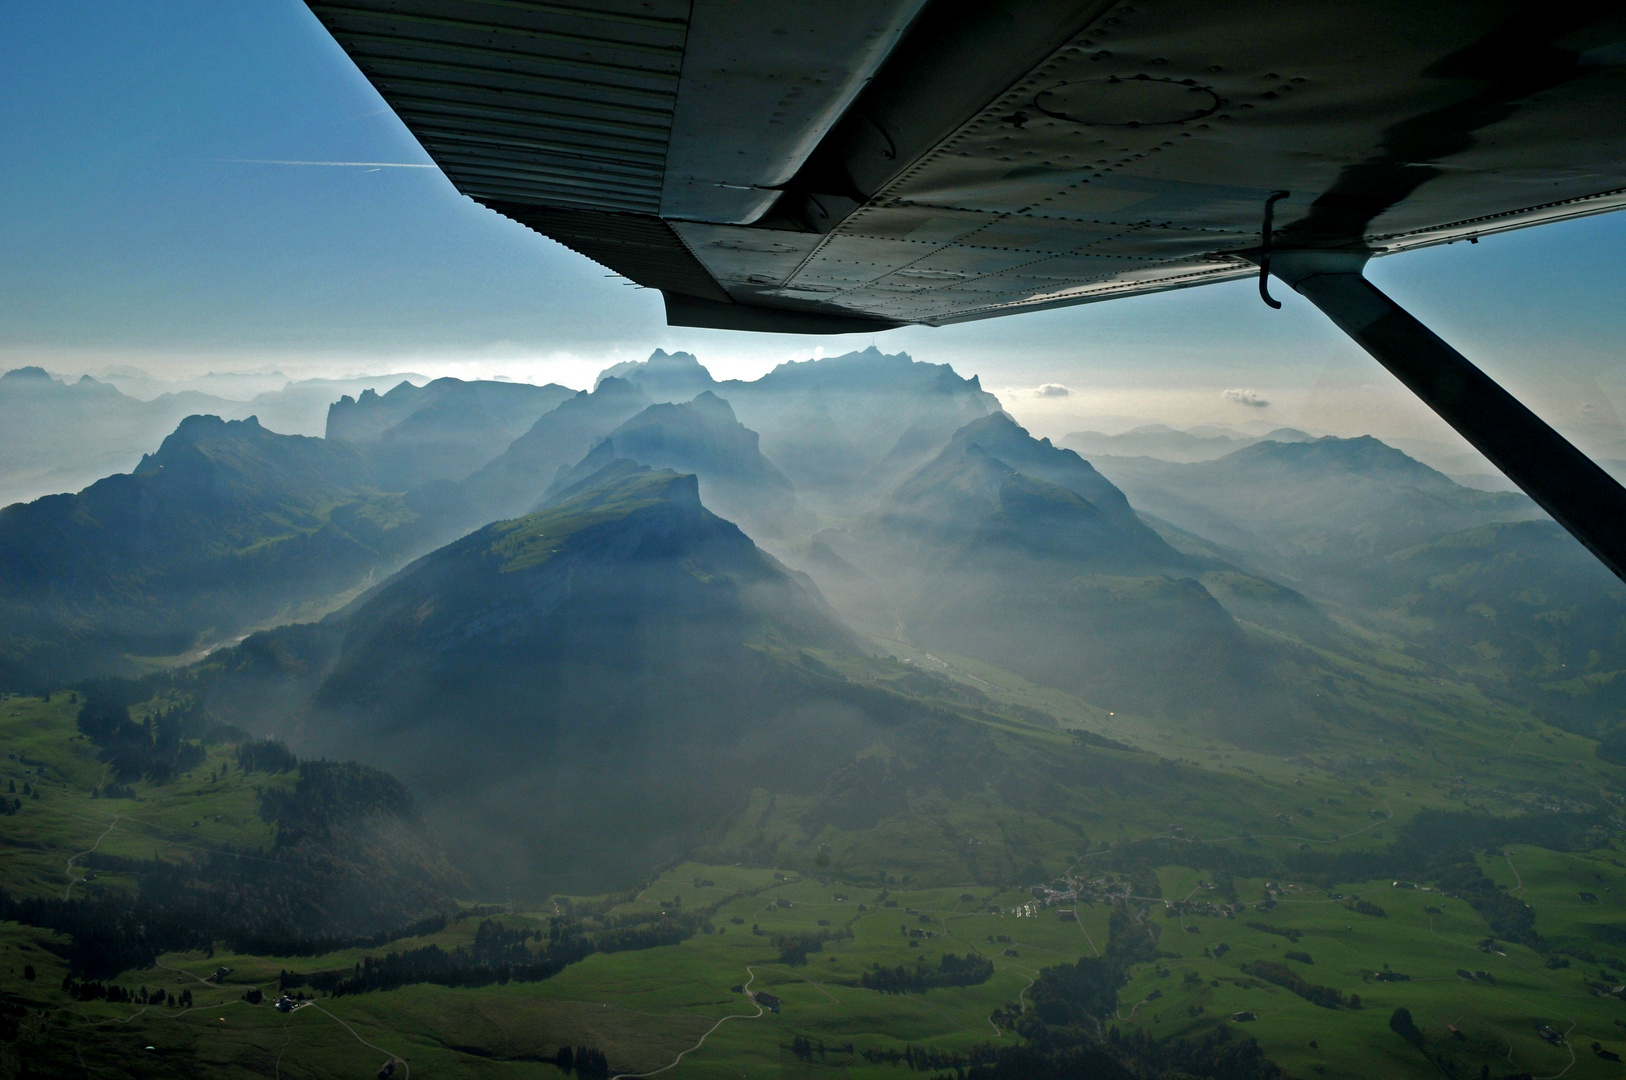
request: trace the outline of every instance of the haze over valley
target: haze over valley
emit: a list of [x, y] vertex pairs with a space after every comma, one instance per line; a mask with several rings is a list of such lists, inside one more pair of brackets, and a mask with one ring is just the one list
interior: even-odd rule
[[[365, 1054], [374, 1042], [402, 1063], [538, 1062], [589, 1076], [661, 1069], [723, 1017], [736, 1017], [718, 1062], [891, 1076], [905, 1056], [942, 1075], [1061, 1077], [1084, 1054], [1109, 1076], [1370, 1074], [1373, 1060], [1402, 1073], [1561, 1069], [1581, 1039], [1612, 1045], [1626, 892], [1615, 806], [1626, 791], [1626, 588], [1520, 493], [1456, 479], [1377, 437], [1329, 437], [1289, 427], [1158, 427], [1038, 438], [973, 376], [876, 349], [779, 365], [756, 380], [719, 379], [684, 351], [607, 367], [589, 388], [398, 376], [287, 384], [238, 401], [190, 392], [141, 400], [102, 382], [22, 369], [0, 377], [0, 406], [36, 425], [8, 444], [17, 492], [101, 470], [93, 483], [0, 508], [0, 681], [5, 685], [4, 932], [33, 977], [7, 984], [6, 1056], [114, 1070], [124, 1040], [64, 1041], [44, 1015], [121, 1018], [169, 1062], [191, 1061], [201, 1045], [187, 1002], [240, 1009], [212, 1039], [230, 1075], [259, 1073], [287, 1010], [363, 1008], [376, 1038], [313, 1027], [300, 1053]], [[496, 1040], [471, 1028], [467, 1007], [533, 1016], [528, 1033]], [[1533, 1007], [1577, 1025], [1556, 1044], [1522, 1022]], [[1463, 993], [1480, 1019], [1442, 1026]], [[1610, 1059], [1577, 1053], [1576, 1076]]]

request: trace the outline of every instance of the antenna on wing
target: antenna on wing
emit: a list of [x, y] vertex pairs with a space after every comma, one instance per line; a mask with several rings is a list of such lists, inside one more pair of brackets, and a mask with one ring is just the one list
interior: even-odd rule
[[1261, 243], [1259, 287], [1260, 294], [1265, 304], [1273, 309], [1281, 309], [1281, 303], [1273, 299], [1269, 292], [1268, 285], [1270, 269], [1270, 253], [1272, 240], [1274, 205], [1278, 200], [1289, 197], [1291, 193], [1285, 190], [1272, 191], [1265, 201], [1263, 223], [1261, 233]]

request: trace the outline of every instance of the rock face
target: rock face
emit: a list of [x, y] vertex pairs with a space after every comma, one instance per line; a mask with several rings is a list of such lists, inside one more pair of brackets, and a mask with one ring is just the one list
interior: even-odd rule
[[859, 653], [859, 641], [836, 620], [810, 583], [758, 549], [742, 531], [703, 507], [695, 478], [619, 461], [563, 493], [554, 506], [522, 518], [493, 524], [420, 559], [349, 611], [321, 627], [288, 628], [237, 649], [238, 658], [277, 655], [302, 674], [309, 694], [301, 723], [281, 731], [304, 752], [358, 757], [402, 775], [421, 796], [432, 819], [453, 835], [474, 837], [460, 862], [476, 878], [544, 880], [553, 888], [605, 883], [693, 843], [765, 778], [804, 775], [822, 755], [849, 751], [868, 721], [857, 711], [808, 686], [778, 658], [809, 649]]

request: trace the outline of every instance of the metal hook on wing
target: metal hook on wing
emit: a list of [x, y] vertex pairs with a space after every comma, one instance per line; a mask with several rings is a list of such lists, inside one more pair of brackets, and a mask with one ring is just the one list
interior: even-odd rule
[[1283, 189], [1271, 192], [1265, 202], [1261, 239], [1259, 290], [1262, 300], [1272, 309], [1280, 309], [1282, 304], [1271, 297], [1268, 287], [1270, 267], [1270, 255], [1273, 227], [1274, 204], [1281, 199], [1289, 197], [1291, 193]]

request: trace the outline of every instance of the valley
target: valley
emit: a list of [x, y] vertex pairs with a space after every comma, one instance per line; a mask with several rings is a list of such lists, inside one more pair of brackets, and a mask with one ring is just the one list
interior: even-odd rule
[[[1535, 909], [1528, 938], [1491, 924], [1466, 891], [1352, 873], [1337, 858], [1390, 859], [1419, 815], [1461, 813], [1465, 832], [1510, 820], [1462, 808], [1530, 806], [1519, 781], [1549, 790], [1555, 776], [1576, 773], [1575, 793], [1609, 776], [1578, 738], [1536, 725], [1521, 748], [1493, 716], [1464, 734], [1428, 731], [1424, 747], [1485, 756], [1476, 784], [1422, 761], [1402, 772], [1352, 779], [1340, 769], [1227, 747], [1217, 760], [1179, 764], [1152, 751], [1092, 747], [1066, 730], [1002, 722], [998, 740], [1058, 760], [1108, 757], [1120, 779], [1141, 763], [1169, 775], [1158, 788], [1112, 782], [1019, 809], [996, 797], [925, 795], [872, 828], [828, 824], [806, 835], [806, 803], [762, 791], [716, 840], [710, 858], [680, 861], [626, 893], [528, 903], [494, 896], [452, 905], [436, 928], [373, 945], [339, 941], [306, 955], [215, 949], [161, 952], [149, 969], [106, 974], [100, 981], [132, 990], [192, 991], [192, 1007], [77, 999], [59, 989], [69, 972], [59, 936], [10, 923], [6, 1001], [33, 1007], [0, 1053], [77, 1054], [95, 1071], [142, 1053], [157, 1075], [188, 1075], [181, 1062], [207, 1060], [216, 1075], [256, 1075], [268, 1060], [296, 1075], [314, 1068], [377, 1068], [391, 1054], [423, 1072], [472, 1069], [492, 1075], [551, 1075], [560, 1045], [595, 1047], [618, 1072], [651, 1072], [686, 1052], [685, 1075], [892, 1075], [916, 1058], [931, 1071], [953, 1071], [1014, 1042], [1010, 1022], [1036, 1009], [1029, 990], [1044, 970], [1121, 950], [1138, 950], [1112, 1007], [1096, 1018], [1123, 1038], [1192, 1036], [1226, 1019], [1293, 1075], [1363, 1076], [1381, 1059], [1401, 1075], [1450, 1060], [1467, 1076], [1482, 1062], [1544, 1074], [1606, 1075], [1612, 1066], [1588, 1047], [1621, 1050], [1620, 1001], [1610, 995], [1622, 961], [1616, 937], [1626, 913], [1626, 868], [1618, 840], [1494, 839], [1462, 864]], [[5, 701], [6, 779], [34, 775], [40, 795], [0, 820], [8, 861], [8, 891], [60, 890], [76, 880], [84, 901], [139, 889], [119, 860], [181, 858], [205, 850], [270, 853], [272, 838], [254, 811], [268, 779], [241, 770], [224, 744], [173, 784], [139, 783], [117, 797], [92, 796], [106, 771], [74, 731], [67, 696]], [[473, 970], [449, 986], [431, 972], [376, 989], [317, 991], [327, 977], [429, 948], [479, 953], [481, 937], [652, 916], [679, 926], [675, 943], [586, 955], [541, 981]], [[986, 957], [993, 971], [972, 986], [866, 987], [876, 970], [936, 971], [943, 955]], [[1273, 981], [1284, 968], [1361, 1004], [1328, 1009]], [[1404, 1006], [1425, 1036], [1421, 1051], [1395, 1036], [1388, 1019]], [[284, 1014], [271, 1006], [284, 990], [317, 995]], [[1578, 806], [1554, 815], [1572, 829], [1593, 817]], [[1568, 1037], [1561, 1047], [1540, 1038], [1541, 1023]], [[1115, 716], [1093, 731], [1120, 736]]]
[[868, 353], [786, 366], [751, 384], [715, 380], [687, 353], [609, 369], [592, 392], [438, 383], [339, 402], [323, 440], [273, 434], [248, 421], [188, 420], [144, 466], [65, 501], [10, 506], [0, 524], [2, 666], [0, 1072], [176, 1076], [419, 1075], [1105, 1077], [1608, 1076], [1626, 1053], [1626, 757], [1617, 701], [1626, 592], [1518, 495], [1468, 489], [1376, 440], [1264, 436], [1208, 461], [1080, 456], [1031, 434], [952, 369]]

